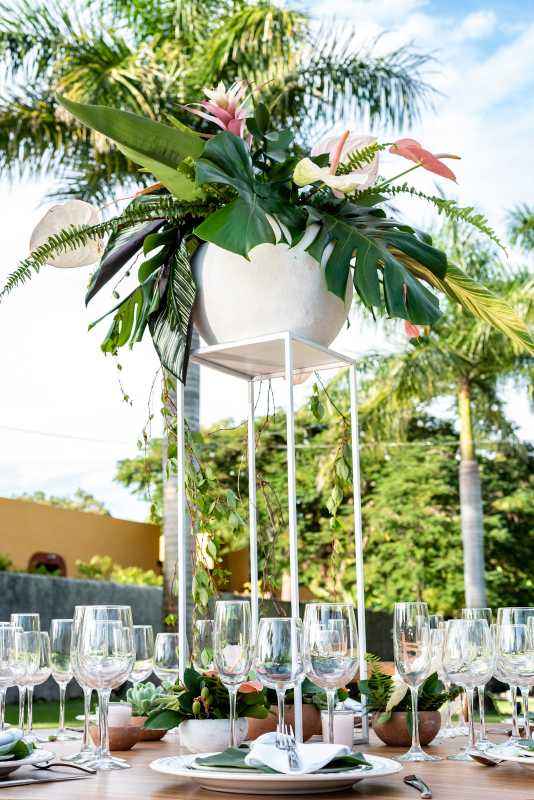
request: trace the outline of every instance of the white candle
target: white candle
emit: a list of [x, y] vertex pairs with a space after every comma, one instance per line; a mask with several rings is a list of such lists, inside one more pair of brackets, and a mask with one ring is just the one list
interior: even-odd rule
[[132, 708], [129, 703], [110, 703], [109, 708], [108, 723], [110, 727], [125, 727], [130, 725], [131, 721], [131, 714]]
[[[353, 711], [337, 710], [334, 713], [334, 744], [345, 745], [351, 749], [353, 745], [354, 729], [354, 715]], [[324, 743], [328, 741], [328, 711], [321, 711], [322, 734]]]

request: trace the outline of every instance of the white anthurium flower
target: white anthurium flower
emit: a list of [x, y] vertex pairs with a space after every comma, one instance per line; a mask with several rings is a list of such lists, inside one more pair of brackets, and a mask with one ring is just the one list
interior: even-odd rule
[[[100, 220], [99, 210], [85, 201], [75, 199], [51, 207], [33, 230], [30, 241], [30, 251], [34, 250], [45, 243], [51, 235], [56, 235], [72, 226], [78, 227], [98, 224]], [[60, 268], [74, 268], [86, 266], [93, 264], [100, 258], [103, 250], [103, 242], [99, 239], [91, 239], [84, 245], [58, 253], [47, 262], [51, 265]]]
[[[338, 156], [338, 163], [346, 163], [348, 154], [367, 147], [377, 142], [377, 137], [361, 134], [349, 134], [345, 140]], [[379, 159], [377, 153], [372, 161], [353, 171], [349, 174], [362, 176], [366, 179], [357, 185], [361, 192], [374, 184], [377, 178], [379, 166]], [[335, 154], [340, 141], [340, 134], [330, 134], [318, 142], [312, 149], [311, 154], [315, 156], [328, 153], [330, 157], [330, 164]]]
[[408, 691], [408, 686], [403, 682], [401, 680], [397, 674], [393, 678], [394, 688], [386, 706], [385, 711], [387, 713], [391, 712], [396, 706], [396, 705], [402, 701]]
[[293, 179], [296, 184], [301, 187], [320, 181], [335, 191], [344, 194], [349, 194], [360, 188], [367, 181], [366, 177], [355, 172], [338, 176], [331, 174], [329, 167], [320, 167], [313, 162], [310, 158], [305, 158], [298, 162], [294, 170]]

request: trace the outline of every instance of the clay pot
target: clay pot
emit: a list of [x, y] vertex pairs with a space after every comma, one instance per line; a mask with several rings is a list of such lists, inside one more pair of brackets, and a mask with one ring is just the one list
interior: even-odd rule
[[[308, 704], [303, 704], [303, 737], [305, 741], [316, 735], [321, 735], [322, 732], [320, 711], [314, 705]], [[263, 719], [249, 719], [249, 739], [252, 740], [267, 732], [275, 731], [277, 726], [278, 716], [277, 706], [271, 706], [271, 712], [267, 718]], [[288, 705], [285, 710], [285, 720], [288, 725], [292, 725], [295, 729], [294, 710], [294, 706]]]
[[167, 732], [167, 729], [150, 729], [144, 728], [144, 724], [147, 718], [146, 716], [131, 716], [131, 724], [137, 726], [139, 729], [139, 741], [160, 741]]
[[[386, 745], [398, 747], [411, 746], [412, 737], [407, 724], [407, 716], [406, 712], [393, 712], [390, 719], [386, 722], [380, 723], [378, 721], [383, 712], [377, 712], [372, 715], [372, 726], [375, 733]], [[420, 743], [424, 746], [429, 744], [435, 737], [439, 731], [441, 724], [441, 716], [439, 711], [422, 711], [418, 713]]]
[[[140, 729], [138, 725], [129, 725], [118, 727], [109, 727], [109, 745], [111, 751], [124, 751], [129, 750], [139, 741]], [[97, 747], [100, 743], [100, 730], [98, 725], [90, 725], [90, 734], [93, 741]]]

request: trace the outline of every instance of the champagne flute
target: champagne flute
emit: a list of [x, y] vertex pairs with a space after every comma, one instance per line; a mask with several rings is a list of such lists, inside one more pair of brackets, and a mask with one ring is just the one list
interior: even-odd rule
[[100, 750], [94, 765], [97, 770], [107, 770], [130, 767], [127, 762], [112, 757], [109, 748], [108, 712], [111, 689], [119, 686], [128, 679], [135, 661], [131, 608], [127, 606], [86, 606], [76, 608], [74, 628], [74, 642], [77, 654], [77, 664], [84, 684], [97, 690], [99, 699]]
[[528, 704], [529, 689], [534, 683], [534, 641], [532, 635], [532, 624], [503, 624], [498, 627], [497, 662], [500, 669], [504, 674], [508, 675], [515, 684], [520, 686], [523, 699], [523, 716], [524, 734], [523, 738], [530, 739], [530, 728]]
[[90, 766], [96, 759], [96, 755], [91, 743], [90, 730], [91, 700], [93, 689], [85, 683], [78, 661], [78, 656], [75, 644], [75, 638], [73, 634], [71, 645], [71, 663], [74, 677], [82, 690], [84, 699], [84, 724], [83, 735], [80, 750], [72, 755], [62, 757], [67, 761], [83, 764]]
[[426, 603], [416, 602], [395, 603], [394, 620], [394, 652], [396, 668], [400, 677], [410, 688], [412, 704], [412, 744], [410, 750], [399, 758], [400, 761], [435, 761], [440, 759], [424, 752], [421, 748], [419, 739], [418, 710], [418, 687], [422, 684], [429, 674], [431, 663], [431, 654], [430, 631], [428, 617], [428, 609]]
[[167, 682], [176, 683], [179, 676], [179, 633], [168, 632], [170, 633], [158, 633], [156, 637], [154, 653], [154, 665], [153, 670], [158, 678], [163, 682]]
[[439, 629], [443, 625], [444, 621], [444, 616], [440, 613], [436, 613], [434, 614], [429, 614], [429, 627], [431, 631]]
[[476, 745], [474, 719], [474, 692], [475, 688], [488, 682], [493, 673], [494, 665], [494, 657], [490, 629], [486, 620], [478, 619], [471, 620], [459, 619], [446, 622], [443, 652], [443, 666], [450, 682], [463, 687], [467, 696], [469, 712], [469, 744], [461, 753], [447, 757], [451, 760], [460, 761], [472, 761], [470, 752], [476, 751]]
[[15, 635], [18, 629], [12, 627], [8, 624], [2, 624], [0, 627], [0, 732], [5, 731], [5, 702], [7, 689], [16, 683], [17, 674], [15, 668], [15, 658], [16, 654], [15, 645]]
[[35, 685], [40, 685], [46, 682], [50, 676], [51, 672], [51, 658], [50, 641], [48, 633], [44, 632], [32, 634], [38, 636], [40, 641], [38, 665], [36, 671], [32, 674], [31, 681], [27, 686], [27, 728], [25, 734], [26, 739], [33, 742], [37, 741], [37, 737], [33, 733], [33, 693]]
[[151, 625], [133, 625], [133, 634], [135, 650], [135, 659], [134, 666], [130, 675], [131, 682], [135, 685], [147, 679], [152, 673], [154, 664], [153, 660], [154, 656], [154, 640], [153, 629]]
[[[447, 694], [450, 692], [450, 684], [443, 669], [443, 651], [444, 629], [444, 623], [442, 622], [439, 627], [430, 629], [430, 639], [432, 655], [430, 673], [436, 672], [444, 687]], [[444, 723], [441, 727], [436, 738], [453, 738], [457, 735], [455, 730], [451, 723], [451, 705], [450, 700], [446, 700], [444, 718]]]
[[[534, 616], [534, 607], [499, 607], [497, 614], [497, 625], [512, 625], [514, 624], [527, 625], [530, 618]], [[519, 686], [523, 708], [523, 716], [525, 728], [524, 733], [525, 738], [530, 738], [530, 726], [528, 716], [528, 708], [529, 686], [525, 684]], [[527, 707], [527, 712], [524, 711]]]
[[281, 737], [285, 732], [285, 696], [287, 689], [292, 688], [301, 681], [304, 675], [304, 668], [302, 655], [303, 641], [303, 632], [302, 623], [299, 618], [283, 618], [264, 618], [260, 620], [258, 629], [254, 660], [254, 669], [259, 680], [269, 688], [276, 690], [278, 704], [277, 747], [281, 747]]
[[253, 650], [251, 642], [251, 610], [249, 601], [216, 601], [214, 624], [214, 660], [220, 679], [228, 691], [229, 697], [230, 738], [229, 743], [230, 748], [237, 746], [236, 733], [236, 701], [239, 685], [245, 682], [251, 669], [253, 657]]
[[[479, 714], [480, 726], [477, 744], [477, 748], [482, 751], [487, 749], [492, 746], [492, 742], [487, 738], [485, 720], [485, 685], [477, 687], [479, 706]], [[483, 608], [471, 607], [462, 609], [462, 619], [483, 619], [487, 622], [491, 633], [491, 626], [493, 621], [493, 617], [491, 608]]]
[[352, 605], [347, 603], [310, 603], [306, 605], [304, 619], [304, 669], [307, 677], [326, 691], [328, 712], [328, 743], [334, 743], [334, 711], [337, 689], [344, 687], [357, 673], [359, 645], [356, 622]]
[[[25, 632], [36, 631], [40, 631], [40, 617], [38, 613], [13, 613], [10, 617], [10, 622], [12, 626], [19, 628]], [[19, 678], [23, 683], [17, 683], [17, 687], [19, 692], [19, 712], [18, 727], [24, 731], [24, 720], [26, 685], [24, 682], [25, 678], [24, 673], [20, 673]]]
[[71, 662], [71, 647], [73, 623], [73, 619], [52, 619], [50, 627], [50, 640], [52, 675], [59, 687], [59, 696], [60, 702], [58, 731], [54, 734], [58, 741], [64, 741], [78, 739], [78, 734], [70, 733], [65, 729], [65, 701], [67, 684], [73, 679], [73, 672]]
[[520, 738], [517, 709], [517, 685], [513, 683], [516, 677], [511, 675], [506, 672], [498, 657], [499, 638], [500, 626], [494, 623], [491, 627], [492, 640], [494, 649], [496, 655], [494, 667], [494, 677], [501, 682], [509, 685], [512, 710], [512, 733], [507, 743], [508, 744], [517, 742]]
[[213, 670], [214, 665], [213, 660], [213, 620], [209, 619], [201, 619], [194, 622], [192, 634], [193, 636], [192, 661], [193, 665], [197, 672], [201, 673]]

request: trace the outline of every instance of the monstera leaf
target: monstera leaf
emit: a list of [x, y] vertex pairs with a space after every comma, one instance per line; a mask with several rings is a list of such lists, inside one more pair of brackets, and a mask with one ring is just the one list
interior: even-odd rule
[[197, 162], [196, 174], [198, 183], [218, 183], [230, 185], [237, 191], [239, 197], [207, 217], [195, 230], [195, 234], [200, 238], [248, 258], [248, 254], [253, 247], [263, 243], [276, 243], [275, 234], [266, 215], [271, 214], [281, 221], [288, 228], [292, 241], [296, 240], [306, 225], [307, 216], [304, 210], [290, 205], [289, 197], [284, 197], [282, 189], [271, 184], [267, 185], [258, 181], [255, 177], [249, 149], [241, 138], [223, 131], [207, 143], [201, 158]]

